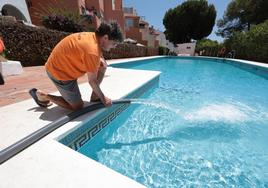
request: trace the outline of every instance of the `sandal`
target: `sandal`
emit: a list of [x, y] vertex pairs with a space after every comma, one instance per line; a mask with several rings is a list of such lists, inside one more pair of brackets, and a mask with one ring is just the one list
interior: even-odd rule
[[35, 88], [31, 88], [33, 89], [29, 90], [29, 93], [36, 103], [38, 105], [41, 107], [47, 108], [47, 107], [52, 105], [53, 104], [49, 102], [51, 101], [40, 101], [37, 96], [37, 89]]

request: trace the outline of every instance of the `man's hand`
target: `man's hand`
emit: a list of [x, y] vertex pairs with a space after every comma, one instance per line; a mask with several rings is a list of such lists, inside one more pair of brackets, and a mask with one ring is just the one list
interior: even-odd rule
[[108, 107], [112, 105], [112, 100], [110, 98], [106, 97], [104, 97], [104, 101], [102, 101], [105, 106]]
[[108, 65], [107, 64], [106, 60], [102, 57], [100, 59], [100, 63], [102, 67], [106, 69]]
[[88, 81], [90, 85], [95, 93], [100, 99], [103, 104], [107, 107], [112, 105], [112, 100], [109, 98], [105, 96], [104, 95], [100, 88], [96, 77], [96, 73], [92, 73], [88, 72], [87, 74], [88, 78]]

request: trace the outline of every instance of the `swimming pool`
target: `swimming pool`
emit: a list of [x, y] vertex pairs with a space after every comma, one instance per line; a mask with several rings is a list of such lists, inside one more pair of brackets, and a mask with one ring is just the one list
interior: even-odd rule
[[268, 80], [243, 68], [232, 66], [232, 63], [202, 59], [166, 58], [162, 58], [154, 60], [116, 65], [114, 67], [162, 71], [159, 82], [159, 87], [152, 89], [143, 95], [140, 104], [132, 105], [93, 138], [82, 146], [78, 151], [83, 154], [135, 180], [149, 187], [268, 187]]

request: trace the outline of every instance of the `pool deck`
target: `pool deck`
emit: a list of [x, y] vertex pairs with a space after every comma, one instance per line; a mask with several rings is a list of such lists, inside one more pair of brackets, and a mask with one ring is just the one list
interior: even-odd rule
[[[75, 127], [91, 115], [94, 115], [96, 112], [84, 115], [70, 122], [53, 132], [4, 163], [0, 165], [0, 187], [10, 188], [23, 187], [55, 187], [59, 188], [74, 187], [145, 187], [127, 177], [122, 175], [83, 155], [59, 143], [55, 138]], [[5, 77], [6, 85], [1, 86], [0, 105], [0, 151], [26, 136], [70, 112], [54, 105], [46, 109], [38, 107], [27, 93], [30, 88], [36, 87], [49, 92], [53, 92], [57, 90], [50, 81], [46, 78], [44, 67], [33, 67], [25, 69], [23, 74], [18, 76]], [[113, 99], [118, 99], [123, 97], [159, 75], [160, 73], [156, 71], [149, 71], [122, 69], [108, 67], [106, 75], [101, 87], [106, 95]], [[85, 77], [80, 79], [79, 86], [84, 100], [89, 101], [91, 90]], [[132, 59], [111, 60], [107, 62], [109, 64], [139, 60], [149, 58], [130, 58]], [[150, 58], [156, 58], [160, 56], [154, 56]]]

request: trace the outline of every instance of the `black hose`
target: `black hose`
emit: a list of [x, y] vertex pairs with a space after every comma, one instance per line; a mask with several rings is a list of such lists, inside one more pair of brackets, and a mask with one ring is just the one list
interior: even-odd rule
[[4, 85], [5, 83], [4, 79], [0, 71], [0, 85]]
[[[4, 163], [6, 161], [20, 152], [36, 142], [50, 133], [60, 127], [72, 120], [86, 113], [91, 112], [95, 110], [100, 109], [106, 107], [100, 102], [98, 102], [85, 107], [80, 110], [72, 112], [69, 114], [64, 116], [53, 122], [34, 132], [15, 143], [1, 151], [0, 154], [0, 164]], [[122, 104], [131, 103], [131, 99], [123, 99], [119, 100], [115, 100], [113, 101], [113, 105], [118, 104]]]

